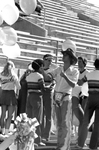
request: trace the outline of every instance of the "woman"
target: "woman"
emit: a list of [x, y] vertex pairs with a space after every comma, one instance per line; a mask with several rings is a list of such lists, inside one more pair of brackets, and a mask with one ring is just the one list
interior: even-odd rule
[[[16, 91], [20, 89], [20, 86], [17, 75], [15, 74], [14, 69], [15, 68], [13, 63], [12, 61], [8, 61], [4, 67], [4, 68], [0, 75], [1, 86], [2, 90], [0, 101], [2, 115], [1, 113], [1, 132], [4, 134], [8, 134], [11, 122], [12, 116], [14, 112], [16, 109], [17, 102], [15, 90]], [[6, 114], [6, 111], [8, 111], [7, 117], [5, 121]], [[4, 131], [5, 128], [5, 133]]]
[[51, 81], [54, 79], [56, 80], [56, 84], [55, 88], [54, 99], [56, 113], [57, 121], [57, 146], [56, 150], [68, 150], [70, 149], [71, 133], [71, 116], [72, 112], [71, 107], [72, 105], [71, 100], [72, 90], [76, 84], [78, 80], [79, 74], [78, 70], [75, 68], [74, 67], [74, 66], [77, 62], [77, 58], [75, 54], [76, 48], [76, 46], [74, 42], [68, 39], [67, 38], [65, 42], [66, 46], [61, 52], [63, 56], [62, 61], [63, 59], [63, 66], [60, 66], [55, 69], [49, 73], [47, 75], [44, 71], [42, 72], [46, 81]]

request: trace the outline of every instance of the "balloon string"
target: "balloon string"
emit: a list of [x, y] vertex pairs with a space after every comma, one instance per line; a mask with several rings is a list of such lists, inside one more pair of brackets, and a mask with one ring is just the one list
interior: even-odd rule
[[20, 16], [18, 17], [29, 22], [26, 18]]

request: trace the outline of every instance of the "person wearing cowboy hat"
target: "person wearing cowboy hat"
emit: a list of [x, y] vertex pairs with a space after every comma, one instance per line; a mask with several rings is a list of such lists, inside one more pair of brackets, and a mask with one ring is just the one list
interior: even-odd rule
[[74, 42], [68, 39], [65, 41], [65, 45], [64, 42], [62, 46], [62, 51], [61, 52], [63, 56], [62, 58], [63, 62], [63, 66], [60, 66], [55, 69], [49, 73], [47, 75], [42, 69], [42, 72], [44, 76], [45, 80], [50, 81], [54, 79], [55, 77], [56, 82], [54, 98], [55, 108], [57, 120], [57, 133], [58, 131], [57, 138], [57, 150], [69, 150], [70, 148], [71, 131], [72, 107], [71, 109], [72, 105], [71, 101], [72, 89], [76, 84], [78, 80], [79, 73], [78, 71], [74, 66], [77, 62], [77, 58], [75, 54], [76, 48], [76, 46]]

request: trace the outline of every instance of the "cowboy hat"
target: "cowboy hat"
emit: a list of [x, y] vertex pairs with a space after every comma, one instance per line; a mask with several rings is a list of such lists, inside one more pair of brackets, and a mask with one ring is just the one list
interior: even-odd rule
[[75, 43], [71, 40], [68, 39], [64, 41], [62, 45], [62, 51], [61, 52], [64, 56], [64, 54], [68, 54], [72, 59], [73, 60], [73, 64], [74, 66], [77, 62], [77, 58], [75, 54], [76, 52], [76, 47]]

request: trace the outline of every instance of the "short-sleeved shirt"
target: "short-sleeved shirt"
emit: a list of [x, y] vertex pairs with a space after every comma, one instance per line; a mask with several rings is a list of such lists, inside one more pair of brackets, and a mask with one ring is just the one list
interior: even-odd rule
[[18, 78], [16, 74], [5, 76], [1, 74], [3, 73], [0, 74], [0, 78], [1, 86], [2, 90], [14, 90], [15, 92], [16, 88], [16, 87], [18, 83]]
[[55, 91], [60, 92], [71, 94], [72, 90], [72, 88], [63, 77], [60, 76], [60, 73], [63, 71], [65, 74], [66, 72], [67, 77], [74, 83], [76, 84], [78, 80], [79, 75], [79, 71], [75, 68], [72, 66], [70, 67], [64, 72], [63, 69], [63, 67], [58, 67], [51, 72], [50, 71], [50, 75], [54, 78], [55, 78], [56, 82]]
[[88, 83], [89, 92], [98, 92], [99, 94], [99, 70], [94, 70], [90, 72], [86, 75]]
[[86, 69], [84, 71], [79, 73], [79, 79], [83, 79], [86, 75], [86, 74], [90, 72]]
[[40, 84], [43, 84], [44, 82], [44, 80], [43, 75], [37, 72], [31, 72], [26, 78], [28, 90], [28, 92], [31, 92], [35, 90], [36, 91], [41, 92], [41, 89]]
[[[58, 66], [54, 64], [50, 64], [52, 65], [47, 69], [44, 69], [44, 72], [48, 74], [49, 73], [53, 71], [54, 69], [58, 67]], [[45, 81], [47, 80], [44, 81], [46, 86], [51, 85], [52, 85], [51, 88], [53, 88], [55, 84], [55, 80], [49, 81]]]

